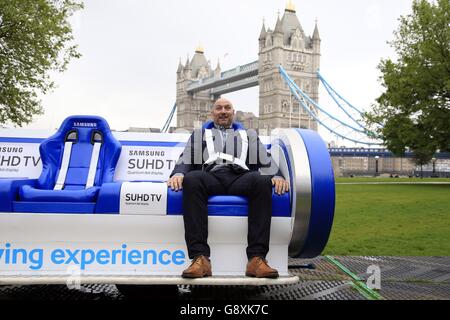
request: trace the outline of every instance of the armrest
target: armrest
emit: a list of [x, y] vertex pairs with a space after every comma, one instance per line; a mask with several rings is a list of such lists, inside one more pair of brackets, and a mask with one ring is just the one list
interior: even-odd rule
[[8, 179], [6, 180], [0, 180], [0, 212], [12, 212], [13, 208], [12, 203], [18, 199], [19, 189], [21, 186], [28, 185], [32, 187], [36, 187], [37, 179], [28, 179], [12, 180]]
[[167, 201], [167, 214], [170, 215], [182, 215], [183, 213], [182, 200], [183, 192], [182, 190], [178, 191], [174, 191], [169, 187], [168, 186]]
[[278, 139], [273, 142], [271, 146], [271, 152], [272, 156], [277, 164], [286, 181], [288, 181], [290, 186], [289, 196], [291, 200], [293, 195], [294, 176], [294, 172], [293, 163], [291, 163], [291, 159], [289, 157], [289, 153], [284, 142]]
[[291, 217], [291, 206], [290, 193], [286, 193], [282, 195], [279, 195], [275, 193], [275, 189], [273, 186], [272, 191], [272, 216], [275, 217]]
[[110, 183], [103, 183], [100, 188], [95, 209], [95, 213], [106, 214], [118, 214], [120, 211], [120, 197], [122, 182], [114, 182]]

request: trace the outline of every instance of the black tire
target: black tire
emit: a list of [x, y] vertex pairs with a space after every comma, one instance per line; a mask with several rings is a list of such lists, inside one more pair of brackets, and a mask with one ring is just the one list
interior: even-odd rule
[[119, 291], [125, 298], [130, 299], [134, 299], [145, 300], [149, 299], [156, 300], [174, 300], [178, 298], [178, 289], [177, 285], [129, 285], [117, 284], [116, 286]]

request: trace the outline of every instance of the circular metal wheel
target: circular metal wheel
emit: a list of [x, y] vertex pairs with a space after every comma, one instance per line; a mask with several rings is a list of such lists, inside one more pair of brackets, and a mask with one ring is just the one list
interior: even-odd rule
[[285, 177], [289, 176], [291, 188], [291, 197], [293, 224], [292, 236], [289, 248], [289, 256], [295, 258], [314, 258], [321, 254], [327, 243], [331, 230], [334, 215], [335, 203], [335, 188], [334, 175], [330, 156], [327, 147], [316, 131], [302, 129], [284, 129], [279, 131], [279, 135], [272, 143], [272, 153], [276, 154], [282, 152], [286, 157], [280, 157], [280, 168]]

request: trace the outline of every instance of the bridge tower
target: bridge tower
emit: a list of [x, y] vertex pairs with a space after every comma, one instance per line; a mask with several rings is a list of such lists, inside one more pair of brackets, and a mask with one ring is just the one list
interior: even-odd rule
[[[279, 73], [277, 65], [281, 64], [298, 86], [310, 97], [317, 102], [319, 98], [319, 82], [316, 73], [320, 66], [320, 47], [321, 41], [316, 20], [315, 28], [312, 37], [306, 35], [298, 19], [294, 5], [289, 1], [282, 18], [278, 17], [274, 30], [266, 29], [264, 21], [259, 38], [259, 69], [258, 73], [259, 91], [259, 128], [261, 134], [269, 134], [271, 129], [278, 128], [295, 127], [308, 128], [317, 131], [317, 123], [300, 107], [298, 102], [291, 96], [290, 91]], [[311, 106], [312, 111], [316, 109]]]
[[219, 62], [215, 70], [212, 69], [210, 63], [205, 57], [203, 48], [198, 46], [191, 61], [188, 57], [184, 66], [180, 60], [177, 71], [177, 88], [176, 93], [177, 115], [177, 128], [191, 131], [195, 128], [200, 128], [202, 124], [208, 118], [213, 101], [213, 97], [208, 90], [199, 92], [192, 94], [188, 93], [187, 88], [191, 82], [213, 76], [221, 73]]

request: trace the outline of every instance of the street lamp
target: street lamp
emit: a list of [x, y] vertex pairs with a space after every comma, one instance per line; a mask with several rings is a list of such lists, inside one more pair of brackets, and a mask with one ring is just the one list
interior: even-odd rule
[[432, 177], [435, 177], [436, 169], [435, 171], [436, 160], [438, 160], [434, 157], [430, 160], [432, 160], [433, 166]]
[[375, 169], [376, 173], [375, 171], [375, 176], [378, 176], [379, 167], [378, 166], [378, 162], [380, 157], [379, 156], [375, 156], [375, 161], [376, 161], [375, 165]]
[[344, 176], [344, 162], [342, 154], [338, 159], [338, 163], [339, 173], [341, 177]]

